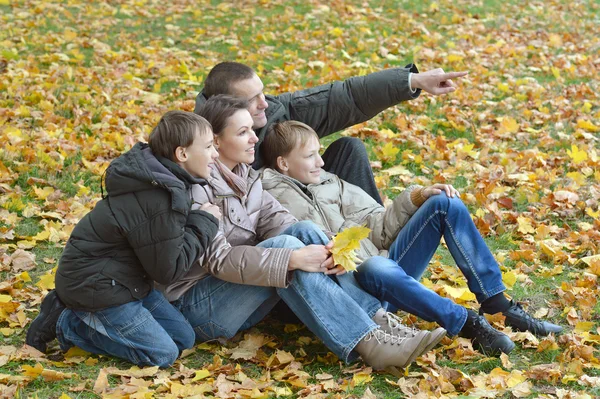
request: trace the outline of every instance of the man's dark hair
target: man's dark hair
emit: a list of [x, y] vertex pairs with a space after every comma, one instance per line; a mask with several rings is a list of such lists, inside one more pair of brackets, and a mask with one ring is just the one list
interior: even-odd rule
[[231, 89], [232, 85], [240, 81], [252, 78], [255, 74], [254, 70], [246, 65], [235, 62], [221, 62], [212, 68], [205, 80], [203, 92], [206, 97], [209, 98], [215, 95], [224, 94], [230, 95], [234, 94]]
[[206, 119], [211, 125], [213, 129], [213, 133], [217, 136], [221, 134], [224, 129], [227, 125], [227, 120], [239, 110], [248, 109], [249, 104], [247, 100], [228, 95], [216, 95], [211, 97], [196, 111], [198, 115]]
[[212, 128], [208, 121], [204, 118], [191, 112], [173, 110], [164, 114], [157, 125], [152, 131], [149, 137], [148, 143], [152, 151], [156, 156], [160, 156], [176, 162], [175, 152], [178, 147], [189, 147], [193, 142], [197, 134], [212, 134]]

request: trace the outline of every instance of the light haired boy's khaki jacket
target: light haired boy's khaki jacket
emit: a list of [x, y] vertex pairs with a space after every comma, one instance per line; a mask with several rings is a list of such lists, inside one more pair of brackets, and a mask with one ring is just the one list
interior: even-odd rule
[[296, 218], [275, 200], [262, 186], [259, 173], [246, 165], [241, 165], [241, 174], [246, 177], [248, 192], [244, 198], [238, 197], [228, 185], [217, 170], [213, 168], [205, 186], [195, 185], [192, 190], [193, 199], [196, 205], [209, 202], [219, 206], [222, 214], [219, 230], [206, 252], [182, 279], [166, 287], [162, 285], [158, 287], [170, 302], [179, 298], [200, 280], [212, 275], [222, 280], [240, 284], [277, 287], [287, 287], [291, 276], [288, 270], [289, 261], [293, 250], [286, 248], [261, 248], [255, 246], [260, 242], [276, 236], [288, 227], [297, 222]]
[[411, 192], [421, 186], [411, 185], [399, 195], [387, 209], [380, 205], [359, 187], [346, 182], [334, 175], [321, 169], [321, 183], [315, 184], [303, 185], [296, 180], [282, 174], [272, 169], [268, 168], [263, 171], [262, 176], [263, 187], [299, 220], [311, 220], [326, 231], [337, 233], [348, 227], [359, 225], [364, 225], [371, 229], [369, 240], [361, 240], [361, 248], [356, 255], [363, 261], [375, 255], [387, 256], [387, 250], [395, 239], [399, 232], [418, 208], [411, 201]]

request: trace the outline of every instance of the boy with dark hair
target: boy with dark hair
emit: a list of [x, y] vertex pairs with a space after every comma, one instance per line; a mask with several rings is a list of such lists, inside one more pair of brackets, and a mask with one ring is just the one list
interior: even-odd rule
[[[377, 203], [361, 189], [321, 169], [323, 162], [319, 154], [320, 145], [316, 133], [307, 125], [293, 120], [271, 125], [263, 144], [264, 162], [269, 167], [263, 171], [262, 186], [299, 220], [311, 220], [323, 229], [336, 233], [354, 225], [367, 225], [371, 230], [368, 240], [362, 240], [358, 256], [362, 262], [355, 276], [364, 289], [377, 298], [429, 321], [435, 321], [447, 330], [449, 335], [460, 335], [472, 339], [481, 350], [489, 355], [509, 352], [515, 347], [509, 337], [491, 327], [484, 317], [429, 290], [418, 281], [429, 263], [443, 236], [454, 259], [480, 304], [480, 313], [502, 313], [506, 319], [505, 323], [520, 331], [530, 331], [538, 336], [562, 332], [560, 326], [533, 318], [517, 303], [506, 298], [499, 267], [476, 228], [467, 209], [458, 197], [458, 193], [451, 185], [437, 184], [430, 187], [411, 186], [402, 192], [387, 209]], [[335, 273], [345, 273], [341, 267], [336, 267]], [[398, 321], [392, 313], [387, 315], [392, 321]]]
[[210, 173], [209, 167], [218, 156], [213, 146], [213, 136], [210, 124], [200, 116], [188, 112], [170, 111], [165, 114], [150, 135], [149, 144], [139, 143], [111, 163], [105, 175], [106, 195], [75, 227], [62, 254], [56, 275], [56, 290], [49, 293], [42, 303], [40, 314], [31, 324], [27, 333], [26, 343], [42, 351], [53, 338], [58, 338], [62, 351], [77, 346], [89, 352], [120, 357], [139, 365], [170, 366], [183, 350], [193, 346], [195, 334], [188, 322], [154, 287], [154, 282], [169, 284], [181, 278], [203, 254], [217, 233], [220, 213], [216, 206], [208, 204], [197, 210], [192, 210], [191, 189], [192, 184], [204, 184]]

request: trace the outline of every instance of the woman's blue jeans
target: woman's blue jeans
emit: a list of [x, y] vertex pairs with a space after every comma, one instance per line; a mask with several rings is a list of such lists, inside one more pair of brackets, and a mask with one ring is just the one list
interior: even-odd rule
[[[263, 287], [230, 283], [210, 276], [199, 281], [174, 304], [188, 320], [196, 332], [196, 339], [201, 342], [221, 337], [229, 338], [234, 336], [237, 332], [251, 327], [263, 319], [281, 298], [307, 327], [334, 353], [342, 360], [348, 361], [357, 356], [352, 350], [364, 336], [378, 327], [371, 318], [381, 307], [381, 302], [363, 290], [356, 281], [352, 273], [336, 277], [328, 276], [322, 273], [312, 273], [296, 270], [287, 288]], [[292, 248], [296, 249], [311, 244], [326, 244], [330, 240], [313, 222], [303, 221], [291, 226], [278, 236], [264, 241], [257, 246], [263, 247]]]
[[367, 260], [357, 269], [356, 278], [363, 288], [378, 298], [389, 303], [398, 308], [416, 315], [428, 321], [435, 321], [446, 329], [450, 335], [455, 335], [463, 328], [467, 315], [466, 309], [426, 288], [418, 281], [427, 267], [443, 237], [457, 265], [467, 280], [468, 286], [480, 303], [486, 299], [505, 290], [502, 280], [502, 275], [497, 263], [474, 224], [468, 210], [458, 197], [450, 198], [444, 193], [430, 197], [418, 210], [401, 230], [389, 250], [389, 259], [377, 256]]

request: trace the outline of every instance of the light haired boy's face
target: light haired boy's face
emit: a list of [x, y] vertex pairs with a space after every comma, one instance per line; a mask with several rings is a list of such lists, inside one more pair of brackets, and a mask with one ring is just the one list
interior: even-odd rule
[[320, 183], [320, 179], [321, 167], [325, 164], [319, 154], [320, 148], [320, 141], [315, 137], [311, 137], [303, 147], [299, 142], [296, 146], [286, 157], [282, 157], [284, 161], [285, 167], [281, 168], [281, 172], [299, 181], [304, 184], [316, 184]]

